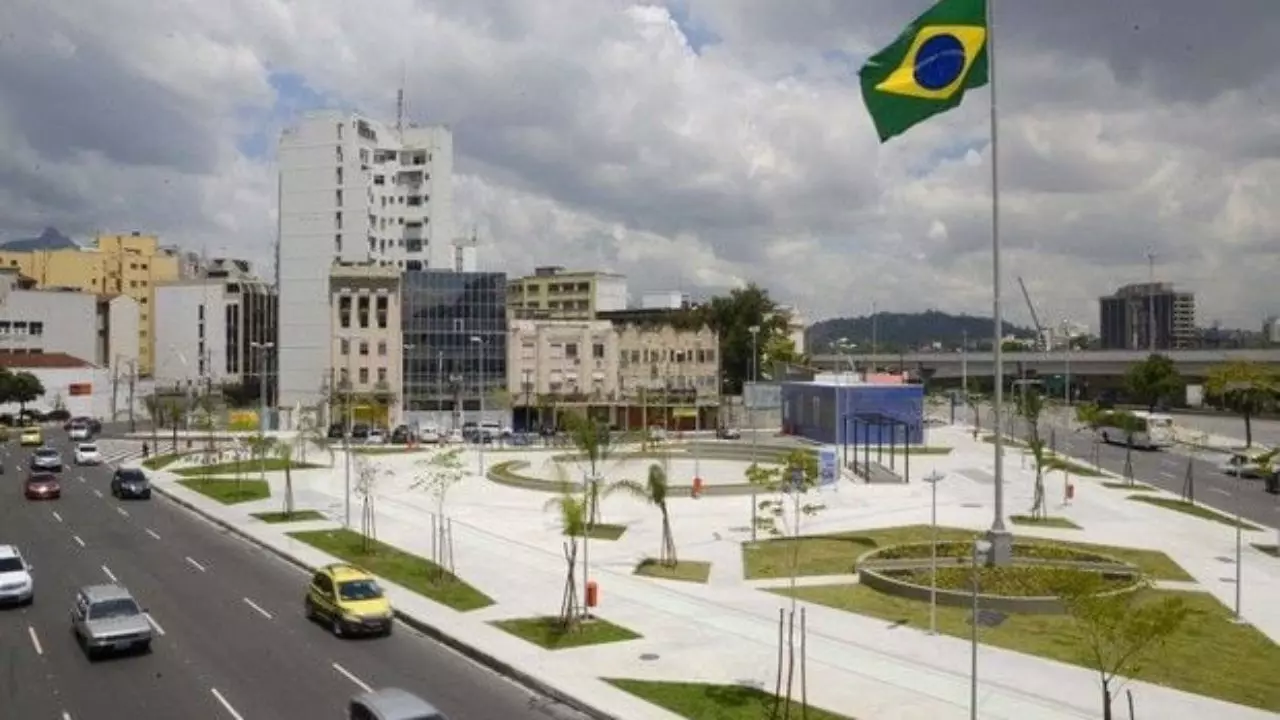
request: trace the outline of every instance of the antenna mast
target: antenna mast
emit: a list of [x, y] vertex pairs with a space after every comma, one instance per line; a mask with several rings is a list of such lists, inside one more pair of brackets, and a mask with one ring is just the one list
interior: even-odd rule
[[402, 61], [401, 72], [401, 78], [400, 85], [397, 91], [396, 124], [397, 133], [403, 132], [403, 125], [405, 110], [405, 67]]

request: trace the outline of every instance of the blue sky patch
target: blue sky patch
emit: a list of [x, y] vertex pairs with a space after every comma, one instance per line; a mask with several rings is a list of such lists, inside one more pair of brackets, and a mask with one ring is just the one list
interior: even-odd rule
[[688, 43], [695, 53], [700, 55], [705, 47], [717, 44], [723, 39], [699, 20], [695, 20], [690, 16], [689, 5], [689, 0], [668, 0], [666, 6], [673, 19], [686, 38]]
[[271, 107], [246, 107], [238, 109], [237, 116], [246, 131], [236, 140], [239, 151], [252, 159], [264, 159], [272, 153], [280, 131], [285, 126], [293, 122], [299, 115], [308, 110], [326, 107], [332, 104], [330, 97], [310, 87], [304, 77], [296, 73], [280, 71], [272, 71], [267, 79], [275, 92], [275, 98]]

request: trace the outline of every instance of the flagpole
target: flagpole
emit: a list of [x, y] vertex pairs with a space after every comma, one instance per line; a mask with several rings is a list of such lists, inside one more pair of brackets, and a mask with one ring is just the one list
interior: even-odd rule
[[986, 0], [986, 17], [987, 33], [985, 41], [990, 85], [990, 157], [992, 210], [993, 370], [994, 389], [993, 398], [994, 498], [994, 517], [988, 536], [991, 546], [990, 562], [1001, 565], [1010, 559], [1012, 539], [1004, 524], [1003, 409], [1004, 383], [1002, 342], [1003, 338], [1003, 321], [1001, 297], [1000, 228], [999, 198], [997, 88], [998, 84], [996, 69], [993, 0]]

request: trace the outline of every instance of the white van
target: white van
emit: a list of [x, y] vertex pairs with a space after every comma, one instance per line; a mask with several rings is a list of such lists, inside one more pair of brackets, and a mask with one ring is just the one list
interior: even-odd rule
[[[1144, 411], [1132, 411], [1127, 413], [1138, 421], [1138, 430], [1133, 433], [1131, 442], [1133, 447], [1153, 450], [1174, 445], [1173, 422], [1172, 416]], [[1126, 411], [1107, 411], [1101, 416], [1096, 432], [1102, 443], [1125, 445], [1128, 439], [1126, 431], [1118, 426], [1119, 424], [1114, 418]]]

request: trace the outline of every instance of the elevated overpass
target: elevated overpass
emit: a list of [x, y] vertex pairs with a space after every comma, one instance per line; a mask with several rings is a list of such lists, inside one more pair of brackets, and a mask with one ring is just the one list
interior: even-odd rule
[[[851, 361], [858, 369], [872, 366], [884, 369], [904, 368], [908, 372], [938, 379], [962, 378], [965, 364], [970, 378], [992, 377], [994, 369], [993, 354], [989, 352], [915, 352], [902, 354], [878, 354], [818, 355], [812, 358], [811, 365], [822, 370], [849, 370]], [[1041, 375], [1063, 374], [1069, 366], [1071, 376], [1104, 378], [1122, 376], [1130, 366], [1147, 358], [1151, 353], [1144, 351], [1110, 350], [1099, 351], [1055, 351], [1049, 352], [1007, 352], [1002, 355], [1006, 376], [1024, 373]], [[1236, 350], [1189, 350], [1167, 351], [1160, 353], [1171, 358], [1181, 375], [1188, 378], [1203, 378], [1212, 367], [1228, 362], [1245, 361], [1265, 364], [1280, 372], [1280, 348]]]

